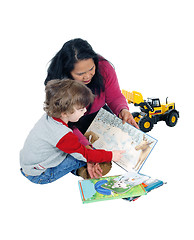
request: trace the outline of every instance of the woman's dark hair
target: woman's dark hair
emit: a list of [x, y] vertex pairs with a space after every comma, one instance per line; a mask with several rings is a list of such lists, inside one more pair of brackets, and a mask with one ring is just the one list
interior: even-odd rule
[[59, 52], [55, 55], [51, 61], [50, 65], [47, 72], [48, 72], [47, 78], [45, 80], [44, 84], [46, 85], [48, 81], [52, 80], [53, 79], [58, 79], [71, 78], [72, 80], [71, 72], [74, 68], [74, 64], [81, 60], [84, 60], [92, 58], [95, 64], [96, 68], [95, 74], [92, 79], [92, 81], [86, 86], [91, 89], [93, 93], [100, 95], [100, 92], [105, 90], [104, 89], [103, 78], [99, 71], [98, 65], [99, 61], [106, 61], [104, 58], [96, 54], [89, 43], [85, 40], [78, 38], [69, 41], [65, 43]]

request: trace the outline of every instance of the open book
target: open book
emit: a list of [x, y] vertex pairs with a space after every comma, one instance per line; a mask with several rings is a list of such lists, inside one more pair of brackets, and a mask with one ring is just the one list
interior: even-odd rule
[[121, 119], [107, 111], [102, 108], [100, 110], [91, 124], [85, 134], [86, 137], [93, 146], [93, 147], [97, 149], [114, 150], [124, 150], [126, 151], [123, 155], [122, 159], [118, 162], [116, 162], [118, 165], [127, 171], [132, 171], [139, 172], [147, 158], [151, 152], [157, 142], [157, 140], [147, 134], [127, 123], [123, 124]]

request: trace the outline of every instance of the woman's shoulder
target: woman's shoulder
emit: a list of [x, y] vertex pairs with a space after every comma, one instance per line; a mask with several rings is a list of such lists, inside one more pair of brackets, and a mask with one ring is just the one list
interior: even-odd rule
[[115, 71], [113, 66], [109, 61], [104, 58], [100, 56], [99, 55], [99, 59], [98, 66], [99, 64], [99, 69], [103, 75], [103, 72], [107, 73], [111, 73]]

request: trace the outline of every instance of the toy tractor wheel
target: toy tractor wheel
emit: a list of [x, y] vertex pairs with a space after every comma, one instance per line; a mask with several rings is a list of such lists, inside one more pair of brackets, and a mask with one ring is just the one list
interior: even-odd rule
[[139, 123], [140, 117], [141, 116], [139, 112], [133, 112], [132, 115], [134, 119], [137, 124]]
[[142, 130], [144, 132], [149, 132], [153, 127], [153, 123], [151, 118], [147, 117], [142, 117], [139, 121], [139, 125], [138, 123], [140, 130]]
[[176, 111], [172, 111], [171, 114], [170, 112], [166, 119], [166, 124], [171, 127], [174, 127], [176, 124], [178, 120], [178, 113]]

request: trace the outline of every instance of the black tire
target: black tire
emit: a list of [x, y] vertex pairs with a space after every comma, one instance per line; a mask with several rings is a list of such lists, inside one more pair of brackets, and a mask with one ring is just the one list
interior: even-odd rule
[[144, 132], [149, 132], [153, 127], [153, 122], [151, 118], [147, 117], [142, 117], [140, 120], [138, 125], [139, 125], [140, 130], [142, 130]]
[[139, 123], [140, 117], [140, 113], [138, 112], [133, 112], [132, 115], [137, 124]]
[[173, 111], [169, 113], [166, 119], [166, 124], [171, 127], [174, 127], [176, 124], [178, 120], [178, 113], [175, 111]]

